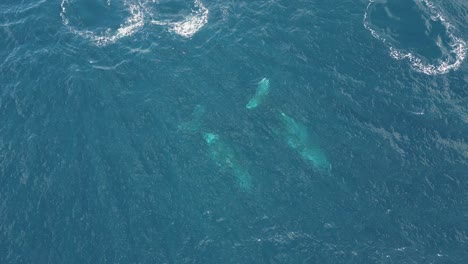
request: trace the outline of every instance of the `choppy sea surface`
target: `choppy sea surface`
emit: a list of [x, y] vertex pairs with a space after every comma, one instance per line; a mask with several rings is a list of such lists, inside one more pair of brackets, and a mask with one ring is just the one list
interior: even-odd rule
[[209, 0], [1, 0], [0, 5], [0, 263], [445, 263], [468, 263], [468, 2], [464, 0], [296, 0], [229, 1]]

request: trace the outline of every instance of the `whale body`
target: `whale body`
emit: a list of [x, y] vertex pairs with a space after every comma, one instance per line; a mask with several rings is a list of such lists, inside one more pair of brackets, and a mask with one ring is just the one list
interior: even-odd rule
[[248, 172], [241, 166], [240, 166], [234, 151], [230, 146], [220, 139], [219, 135], [212, 133], [203, 133], [203, 137], [205, 141], [209, 147], [211, 157], [219, 166], [223, 168], [227, 168], [231, 170], [235, 176], [240, 187], [244, 190], [250, 190], [252, 187], [252, 181], [250, 176]]
[[320, 171], [328, 171], [332, 168], [325, 154], [318, 145], [317, 140], [310, 135], [306, 127], [302, 124], [296, 121], [284, 113], [280, 111], [280, 118], [283, 125], [282, 133], [283, 133], [287, 143], [291, 148], [295, 150], [300, 154], [302, 158], [311, 163], [314, 167]]
[[202, 125], [203, 118], [206, 111], [204, 106], [200, 105], [196, 105], [191, 115], [191, 119], [189, 121], [182, 123], [178, 125], [178, 129], [183, 131], [186, 132], [190, 132], [192, 133], [197, 132], [201, 129]]

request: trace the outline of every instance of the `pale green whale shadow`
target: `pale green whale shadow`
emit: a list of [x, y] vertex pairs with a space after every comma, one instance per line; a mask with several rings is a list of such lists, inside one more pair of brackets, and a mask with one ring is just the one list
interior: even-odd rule
[[309, 132], [306, 126], [298, 122], [289, 116], [280, 111], [279, 116], [283, 127], [276, 132], [281, 135], [285, 138], [287, 145], [298, 152], [302, 158], [310, 163], [316, 169], [321, 172], [330, 172], [331, 168], [331, 165], [326, 156], [326, 155], [320, 147], [317, 138], [310, 133]]
[[221, 137], [219, 135], [205, 129], [203, 121], [206, 110], [203, 106], [197, 105], [194, 110], [189, 121], [182, 123], [178, 126], [178, 130], [184, 132], [192, 134], [196, 133], [201, 135], [208, 148], [210, 157], [221, 169], [231, 171], [235, 177], [241, 190], [246, 191], [251, 191], [253, 187], [252, 178], [248, 172], [241, 164], [238, 153], [234, 149], [228, 142]]
[[241, 189], [250, 191], [252, 188], [252, 179], [250, 175], [246, 169], [241, 166], [234, 149], [216, 134], [209, 132], [203, 133], [203, 137], [209, 148], [211, 158], [220, 166], [224, 168], [229, 168], [234, 174], [239, 185]]

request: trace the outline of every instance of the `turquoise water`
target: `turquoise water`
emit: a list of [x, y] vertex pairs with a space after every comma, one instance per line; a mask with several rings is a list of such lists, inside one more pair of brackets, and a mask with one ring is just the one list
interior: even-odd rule
[[0, 263], [468, 263], [468, 65], [466, 61], [468, 34], [468, 5], [465, 0], [308, 1], [126, 0], [2, 0], [0, 10]]

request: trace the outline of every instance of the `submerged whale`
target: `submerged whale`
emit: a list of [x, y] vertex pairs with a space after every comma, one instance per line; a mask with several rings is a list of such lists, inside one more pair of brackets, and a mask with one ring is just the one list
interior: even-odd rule
[[306, 127], [302, 124], [296, 121], [284, 113], [280, 111], [280, 119], [282, 123], [283, 127], [280, 132], [285, 138], [287, 143], [290, 147], [298, 152], [302, 157], [304, 159], [312, 164], [318, 170], [323, 172], [331, 170], [331, 165], [327, 159], [325, 153], [321, 149], [317, 141], [314, 137], [310, 135]]
[[210, 157], [215, 163], [223, 169], [231, 170], [242, 190], [250, 191], [252, 188], [252, 180], [250, 175], [246, 169], [240, 164], [237, 154], [231, 146], [217, 134], [211, 132], [207, 132], [203, 124], [203, 120], [206, 111], [204, 106], [197, 105], [194, 109], [189, 120], [178, 125], [178, 130], [183, 132], [192, 134], [193, 133], [200, 134], [203, 138], [208, 147]]
[[269, 93], [270, 88], [270, 84], [269, 79], [265, 78], [263, 78], [258, 84], [258, 86], [255, 94], [249, 101], [246, 106], [247, 109], [251, 109], [255, 108], [261, 104]]
[[182, 123], [178, 125], [178, 129], [183, 131], [186, 132], [190, 132], [192, 133], [197, 132], [201, 129], [202, 125], [203, 118], [206, 111], [204, 106], [200, 105], [196, 105], [191, 115], [191, 117], [189, 121]]
[[225, 142], [220, 139], [219, 135], [212, 133], [203, 133], [203, 137], [205, 141], [209, 147], [211, 157], [220, 167], [224, 168], [228, 168], [232, 171], [236, 178], [240, 187], [244, 190], [250, 190], [252, 187], [252, 181], [250, 176], [248, 172], [243, 167], [239, 165], [239, 162], [236, 157], [234, 150]]

